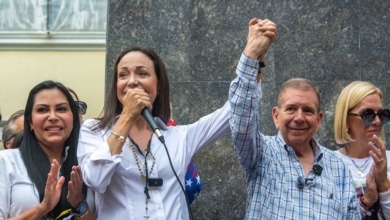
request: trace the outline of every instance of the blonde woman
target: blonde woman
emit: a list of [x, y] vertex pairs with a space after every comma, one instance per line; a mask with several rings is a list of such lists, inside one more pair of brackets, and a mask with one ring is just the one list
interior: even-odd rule
[[350, 169], [353, 177], [357, 195], [359, 198], [363, 219], [390, 219], [390, 183], [388, 177], [388, 170], [390, 169], [387, 158], [389, 157], [390, 151], [386, 151], [384, 136], [383, 126], [389, 123], [390, 117], [390, 110], [383, 107], [383, 96], [381, 90], [369, 82], [359, 81], [354, 81], [345, 87], [342, 91], [337, 101], [335, 114], [334, 129], [336, 142], [343, 146], [337, 152]]

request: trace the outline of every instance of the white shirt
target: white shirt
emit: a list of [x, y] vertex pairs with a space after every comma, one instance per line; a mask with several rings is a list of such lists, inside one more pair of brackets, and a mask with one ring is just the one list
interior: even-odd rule
[[38, 192], [36, 188], [30, 179], [28, 175], [27, 170], [23, 161], [21, 157], [19, 149], [11, 149], [7, 150], [1, 150], [0, 153], [0, 219], [6, 219], [12, 217], [18, 216], [25, 211], [39, 204], [39, 196]]
[[[365, 193], [363, 192], [366, 186], [366, 177], [374, 163], [372, 158], [366, 158], [360, 159], [354, 158], [355, 164], [352, 161], [352, 159], [346, 155], [342, 154], [339, 149], [336, 152], [341, 158], [344, 162], [349, 168], [352, 174], [353, 179], [357, 194], [361, 194]], [[384, 193], [379, 195], [380, 203], [385, 219], [390, 219], [390, 193]], [[386, 150], [386, 156], [388, 161], [387, 168], [387, 175], [389, 179], [390, 177], [390, 151]], [[360, 175], [360, 171], [358, 169], [355, 165], [359, 166], [360, 167], [365, 167], [364, 172], [364, 175]], [[366, 160], [368, 164], [365, 166]], [[383, 218], [378, 218], [381, 219]]]
[[[140, 172], [131, 149], [129, 137], [127, 138], [121, 154], [112, 156], [107, 143], [107, 139], [111, 133], [112, 127], [97, 131], [92, 131], [90, 126], [97, 122], [93, 118], [84, 122], [81, 129], [78, 148], [78, 158], [81, 165], [85, 182], [95, 192], [96, 210], [98, 218], [103, 220], [112, 219], [128, 219], [137, 220], [144, 219], [145, 213], [145, 196], [144, 191], [145, 183], [140, 177]], [[154, 134], [152, 138], [150, 149], [155, 158], [155, 163], [153, 171], [148, 177], [163, 178], [163, 185], [159, 187], [150, 187], [149, 191], [150, 197], [148, 204], [148, 220], [189, 219], [186, 201], [178, 181], [184, 186], [183, 182], [188, 164], [195, 153], [212, 144], [230, 131], [228, 119], [230, 106], [227, 102], [223, 107], [189, 125], [182, 125], [167, 128], [160, 119], [155, 118], [161, 129], [174, 169], [178, 176], [177, 180], [171, 168], [165, 148]], [[148, 169], [150, 171], [153, 161], [151, 157], [147, 157]], [[141, 163], [145, 158], [136, 150], [135, 151]]]
[[[0, 150], [0, 220], [1, 220], [17, 216], [23, 213], [23, 212], [40, 204], [38, 191], [34, 184], [29, 178], [26, 167], [20, 153], [19, 149]], [[93, 196], [92, 192], [88, 194], [87, 202], [90, 207], [90, 211], [94, 211]]]

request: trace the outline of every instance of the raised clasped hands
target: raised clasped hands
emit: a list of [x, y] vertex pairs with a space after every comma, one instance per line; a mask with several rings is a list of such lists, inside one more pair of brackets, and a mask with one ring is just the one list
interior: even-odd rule
[[276, 40], [278, 33], [276, 24], [268, 19], [262, 20], [254, 18], [249, 21], [248, 27], [249, 25], [249, 30], [247, 40], [247, 44], [244, 50], [244, 54], [249, 57], [253, 59], [261, 59], [262, 56], [264, 56], [270, 44]]

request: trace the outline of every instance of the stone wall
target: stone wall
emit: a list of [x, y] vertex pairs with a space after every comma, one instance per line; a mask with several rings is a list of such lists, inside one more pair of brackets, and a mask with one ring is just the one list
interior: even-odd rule
[[[168, 67], [175, 118], [180, 124], [190, 123], [220, 107], [227, 101], [229, 84], [235, 76], [235, 68], [246, 42], [248, 20], [254, 17], [270, 19], [278, 25], [279, 35], [277, 42], [269, 49], [266, 59], [266, 71], [263, 78], [264, 97], [260, 105], [264, 113], [260, 116], [263, 133], [272, 135], [276, 133], [271, 117], [271, 108], [275, 105], [279, 88], [284, 81], [292, 77], [304, 77], [313, 80], [323, 93], [321, 103], [324, 116], [322, 127], [317, 136], [325, 146], [336, 150], [332, 129], [335, 103], [339, 93], [345, 85], [354, 80], [364, 80], [371, 81], [385, 93], [384, 106], [389, 108], [390, 40], [390, 2], [385, 0], [361, 0], [351, 1], [329, 0], [298, 1], [294, 0], [265, 0], [261, 1], [215, 0], [186, 1], [180, 0], [109, 0], [107, 40], [106, 85], [108, 85], [115, 60], [121, 49], [127, 45], [142, 45], [152, 47], [161, 55]], [[243, 171], [234, 158], [230, 136], [226, 136], [218, 141], [212, 146], [196, 155], [194, 159], [204, 183], [204, 188], [191, 207], [195, 219], [243, 219], [245, 210], [246, 186]]]

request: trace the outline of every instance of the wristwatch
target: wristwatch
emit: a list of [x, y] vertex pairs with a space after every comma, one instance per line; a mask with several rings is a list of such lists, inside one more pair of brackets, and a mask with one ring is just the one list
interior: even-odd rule
[[83, 216], [88, 213], [89, 208], [88, 204], [85, 199], [84, 200], [80, 202], [78, 206], [76, 208], [72, 208], [72, 212], [75, 217], [79, 217]]

